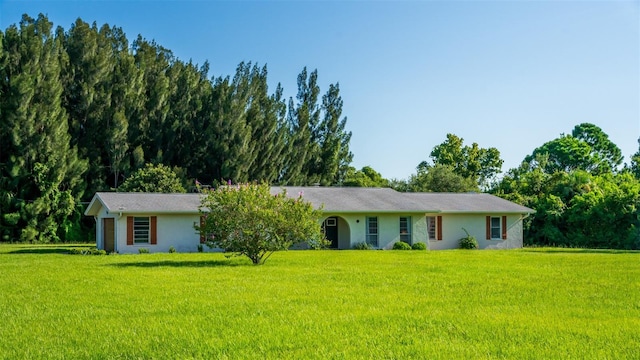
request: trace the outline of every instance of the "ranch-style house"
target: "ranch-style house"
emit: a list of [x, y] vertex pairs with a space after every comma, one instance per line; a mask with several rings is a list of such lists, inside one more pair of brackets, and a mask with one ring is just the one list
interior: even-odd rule
[[[300, 195], [314, 206], [323, 210], [322, 228], [333, 249], [349, 249], [360, 242], [367, 242], [377, 249], [390, 249], [396, 241], [404, 241], [410, 244], [421, 242], [426, 244], [429, 250], [458, 248], [459, 239], [467, 235], [464, 231], [477, 238], [480, 249], [501, 248], [521, 248], [523, 243], [523, 219], [530, 215], [534, 210], [486, 193], [403, 193], [387, 188], [317, 187], [271, 187], [271, 193], [286, 191], [289, 196], [296, 197]], [[85, 215], [95, 217], [97, 247], [109, 252], [128, 253], [138, 253], [138, 248], [146, 248], [151, 252], [167, 252], [171, 246], [179, 252], [195, 252], [204, 240], [194, 227], [200, 223], [199, 205], [202, 194], [196, 193], [178, 194], [97, 192], [86, 209]]]

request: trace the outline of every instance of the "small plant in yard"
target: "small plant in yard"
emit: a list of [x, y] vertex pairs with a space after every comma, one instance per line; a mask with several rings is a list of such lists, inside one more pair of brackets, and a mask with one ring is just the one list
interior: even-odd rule
[[204, 247], [203, 244], [198, 244], [197, 249], [198, 252], [201, 253], [204, 251]]
[[69, 253], [73, 255], [105, 255], [108, 253], [104, 250], [99, 250], [96, 248], [85, 249], [77, 248], [73, 248], [69, 250]]
[[302, 198], [302, 193], [294, 198], [287, 195], [284, 189], [279, 193], [271, 194], [269, 184], [249, 184], [234, 186], [229, 184], [210, 191], [205, 191], [200, 210], [204, 220], [202, 226], [196, 226], [196, 229], [207, 236], [207, 246], [221, 248], [233, 255], [246, 256], [256, 265], [263, 264], [275, 251], [286, 250], [295, 244], [306, 242], [312, 247], [326, 243], [319, 224], [322, 213]]
[[395, 250], [411, 250], [411, 246], [407, 243], [403, 241], [399, 241], [395, 243], [394, 244], [392, 249]]
[[465, 232], [466, 236], [460, 239], [459, 246], [460, 249], [477, 249], [478, 247], [478, 243], [475, 237], [471, 236], [466, 229], [462, 228]]
[[176, 253], [176, 250], [174, 246], [170, 246], [168, 252], [171, 253]]
[[426, 245], [425, 243], [417, 242], [418, 243], [414, 243], [411, 247], [412, 250], [427, 250]]
[[139, 248], [138, 250], [139, 254], [147, 254], [149, 253], [149, 249], [147, 248]]
[[358, 242], [360, 243], [356, 243], [353, 247], [353, 249], [358, 250], [372, 250], [373, 248], [371, 245], [365, 242]]

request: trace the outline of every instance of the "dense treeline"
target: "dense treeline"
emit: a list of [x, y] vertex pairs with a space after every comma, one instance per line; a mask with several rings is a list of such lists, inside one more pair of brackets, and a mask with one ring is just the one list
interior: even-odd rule
[[40, 15], [36, 20], [25, 15], [20, 23], [0, 32], [0, 241], [84, 241], [92, 231], [84, 227], [79, 202], [88, 200], [94, 192], [112, 189], [182, 191], [196, 180], [207, 183], [231, 178], [234, 182], [256, 181], [284, 185], [330, 185], [392, 187], [400, 191], [488, 191], [538, 211], [525, 220], [525, 242], [530, 245], [546, 245], [640, 249], [640, 148], [624, 166], [621, 151], [598, 126], [584, 123], [533, 150], [518, 167], [499, 177], [503, 162], [497, 149], [464, 144], [463, 139], [451, 134], [431, 151], [429, 160], [422, 161], [408, 180], [388, 180], [368, 165], [358, 171], [349, 165], [352, 159], [339, 85], [332, 83], [323, 95], [317, 83], [318, 71], [300, 71], [296, 98], [285, 99], [280, 84], [270, 93], [267, 84], [267, 67], [240, 62], [233, 77], [209, 77], [209, 65], [180, 61], [166, 48], [138, 36], [131, 44], [120, 28], [86, 23], [79, 19], [66, 31]]
[[175, 58], [171, 51], [139, 36], [130, 44], [122, 29], [116, 27], [91, 25], [79, 19], [66, 31], [60, 27], [56, 28], [43, 14], [34, 19], [24, 15], [19, 24], [9, 26], [0, 36], [0, 230], [3, 240], [41, 241], [80, 240], [80, 211], [77, 201], [89, 199], [95, 191], [115, 189], [132, 173], [150, 163], [168, 165], [185, 181], [198, 180], [208, 182], [231, 179], [236, 182], [257, 181], [286, 185], [335, 184], [343, 180], [352, 158], [349, 148], [350, 134], [345, 128], [339, 85], [333, 83], [323, 95], [317, 83], [318, 72], [305, 69], [299, 75], [297, 97], [286, 102], [280, 85], [270, 94], [267, 84], [267, 67], [248, 63], [239, 64], [234, 76], [209, 78], [209, 64], [201, 66]]
[[[484, 149], [475, 144], [465, 146], [462, 139], [452, 134], [447, 134], [447, 140], [436, 146], [430, 154], [431, 161], [424, 161], [418, 165], [417, 172], [406, 181], [388, 181], [370, 174], [378, 174], [372, 169], [365, 169], [347, 178], [347, 183], [356, 179], [360, 186], [386, 183], [401, 191], [458, 192], [485, 190], [507, 199], [534, 209], [536, 213], [525, 219], [524, 237], [526, 245], [630, 249], [640, 249], [640, 148], [631, 158], [630, 164], [622, 166], [622, 152], [597, 125], [586, 123], [576, 125], [571, 134], [565, 134], [540, 146], [524, 159], [519, 167], [508, 171], [501, 179], [496, 178], [502, 164], [499, 151], [494, 148]], [[364, 177], [368, 181], [358, 181]]]

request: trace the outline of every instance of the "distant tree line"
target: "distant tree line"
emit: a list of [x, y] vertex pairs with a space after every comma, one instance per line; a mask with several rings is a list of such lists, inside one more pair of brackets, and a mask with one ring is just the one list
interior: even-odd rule
[[349, 146], [351, 133], [346, 131], [339, 85], [333, 83], [323, 95], [317, 82], [317, 71], [302, 70], [297, 79], [298, 89], [296, 99], [285, 100], [280, 84], [270, 93], [267, 84], [267, 67], [244, 62], [239, 64], [234, 76], [209, 78], [209, 65], [180, 61], [167, 48], [139, 36], [130, 44], [121, 28], [87, 23], [79, 19], [66, 31], [53, 25], [43, 14], [34, 19], [25, 14], [19, 24], [9, 26], [0, 36], [0, 233], [3, 241], [81, 241], [79, 200], [87, 200], [97, 191], [117, 189], [130, 174], [150, 163], [169, 167], [185, 182], [231, 180], [235, 182], [256, 181], [282, 185], [335, 184], [343, 181], [352, 158]]
[[523, 161], [519, 167], [509, 170], [499, 179], [502, 163], [499, 151], [494, 148], [483, 149], [476, 144], [467, 147], [460, 138], [450, 133], [442, 144], [435, 146], [430, 154], [431, 161], [423, 161], [417, 167], [417, 172], [406, 180], [386, 180], [371, 168], [347, 172], [347, 184], [355, 183], [359, 186], [390, 186], [400, 191], [447, 192], [487, 191], [533, 209], [537, 212], [524, 220], [524, 237], [526, 245], [628, 249], [640, 249], [640, 138], [638, 152], [632, 155], [630, 163], [624, 165], [621, 151], [598, 126], [587, 123], [576, 125], [570, 134], [563, 134], [533, 150]]

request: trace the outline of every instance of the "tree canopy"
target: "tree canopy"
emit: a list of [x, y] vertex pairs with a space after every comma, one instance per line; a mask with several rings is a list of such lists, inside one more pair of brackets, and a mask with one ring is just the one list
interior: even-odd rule
[[[209, 76], [209, 63], [200, 65], [180, 60], [168, 49], [139, 35], [130, 42], [121, 28], [76, 20], [68, 30], [57, 28], [42, 14], [35, 19], [25, 15], [20, 23], [0, 32], [0, 211], [0, 234], [2, 240], [47, 241], [67, 241], [65, 228], [81, 228], [80, 216], [73, 215], [73, 224], [61, 226], [74, 214], [83, 212], [77, 204], [88, 199], [98, 190], [156, 191], [160, 188], [140, 179], [139, 172], [151, 172], [144, 164], [154, 163], [174, 170], [183, 183], [192, 183], [196, 178], [208, 184], [230, 178], [236, 182], [259, 181], [284, 185], [337, 184], [343, 181], [352, 158], [349, 148], [351, 133], [347, 130], [339, 84], [333, 83], [323, 92], [318, 85], [318, 72], [303, 68], [298, 77], [298, 96], [286, 102], [281, 85], [269, 90], [267, 66], [241, 62], [232, 76]], [[146, 186], [131, 184], [141, 180]]]
[[173, 170], [166, 166], [161, 164], [156, 165], [150, 164], [146, 164], [144, 168], [139, 169], [134, 173], [119, 187], [119, 191], [126, 192], [145, 192], [168, 193], [185, 193], [186, 191], [177, 175]]
[[196, 228], [206, 237], [207, 246], [221, 248], [230, 253], [249, 257], [254, 265], [263, 264], [273, 252], [287, 249], [295, 244], [305, 242], [313, 247], [326, 245], [319, 223], [322, 213], [303, 199], [300, 193], [297, 198], [288, 197], [285, 190], [275, 195], [271, 195], [269, 185], [246, 184], [234, 186], [221, 186], [214, 190], [206, 192], [201, 204], [201, 212], [204, 219], [202, 225]]

